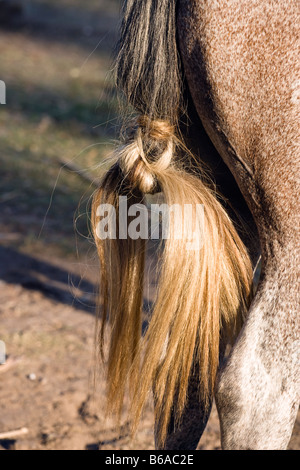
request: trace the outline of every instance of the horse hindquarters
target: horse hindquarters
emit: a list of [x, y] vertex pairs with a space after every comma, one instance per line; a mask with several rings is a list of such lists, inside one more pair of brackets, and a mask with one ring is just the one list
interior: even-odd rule
[[257, 224], [262, 252], [263, 269], [258, 291], [250, 309], [248, 319], [225, 368], [221, 371], [216, 397], [220, 416], [223, 448], [282, 449], [288, 446], [299, 402], [299, 286], [299, 172], [300, 168], [299, 143], [299, 45], [298, 34], [300, 23], [299, 3], [295, 0], [274, 3], [270, 0], [234, 0], [230, 2], [223, 0], [180, 0], [178, 16], [179, 40], [186, 75], [196, 108], [206, 130], [218, 151], [233, 173]]

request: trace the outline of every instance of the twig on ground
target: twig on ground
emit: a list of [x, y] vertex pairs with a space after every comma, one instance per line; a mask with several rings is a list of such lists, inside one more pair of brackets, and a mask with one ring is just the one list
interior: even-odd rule
[[99, 179], [96, 178], [89, 173], [85, 170], [76, 165], [74, 162], [68, 162], [61, 159], [57, 159], [57, 161], [61, 166], [62, 164], [62, 168], [65, 168], [70, 171], [75, 173], [83, 179], [91, 184], [96, 187], [99, 185]]
[[22, 436], [28, 433], [30, 431], [25, 427], [20, 429], [7, 432], [1, 433], [0, 434], [0, 440], [3, 440], [10, 439]]

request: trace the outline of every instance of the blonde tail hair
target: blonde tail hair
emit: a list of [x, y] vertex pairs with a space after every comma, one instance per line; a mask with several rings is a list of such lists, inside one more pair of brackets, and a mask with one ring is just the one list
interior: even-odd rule
[[[163, 105], [162, 96], [168, 94], [168, 67], [162, 67], [163, 73], [146, 81], [149, 71], [140, 61], [155, 61], [160, 50], [160, 61], [168, 61], [175, 42], [175, 1], [166, 0], [138, 2], [127, 0], [121, 39], [122, 46], [118, 59], [118, 83], [126, 81], [122, 87], [130, 101], [141, 113], [132, 125], [124, 143], [115, 151], [115, 162], [105, 176], [93, 200], [92, 223], [101, 266], [100, 301], [102, 322], [99, 332], [100, 348], [103, 356], [106, 325], [110, 321], [107, 367], [107, 386], [108, 408], [121, 415], [127, 384], [129, 388], [131, 405], [130, 409], [134, 430], [138, 422], [149, 392], [153, 391], [156, 417], [160, 424], [158, 442], [164, 444], [172, 411], [178, 424], [188, 398], [187, 393], [188, 385], [195, 361], [199, 366], [199, 396], [207, 404], [213, 393], [219, 361], [220, 331], [231, 339], [237, 335], [249, 306], [252, 281], [252, 267], [247, 251], [227, 214], [211, 189], [191, 171], [187, 171], [182, 155], [185, 149], [177, 135], [173, 104], [177, 103], [177, 115], [180, 98], [172, 96], [172, 113], [168, 108], [170, 100]], [[168, 207], [176, 206], [182, 208], [188, 203], [194, 208], [202, 204], [204, 208], [204, 224], [192, 216], [183, 223], [197, 232], [202, 249], [191, 249], [190, 230], [183, 230], [178, 234], [182, 220], [178, 220], [178, 211], [174, 212], [160, 262], [160, 273], [156, 299], [147, 331], [142, 338], [142, 310], [146, 241], [140, 238], [136, 240], [120, 236], [121, 227], [117, 226], [116, 238], [101, 239], [97, 236], [98, 208], [100, 204], [112, 204], [119, 219], [119, 196], [127, 196], [129, 206], [143, 202], [146, 193], [162, 192]], [[144, 31], [143, 43], [137, 51], [125, 51], [132, 46], [133, 28]], [[166, 40], [154, 47], [154, 34], [159, 25], [169, 31]], [[170, 92], [178, 94], [179, 84]], [[152, 47], [143, 47], [146, 42], [152, 41]], [[147, 23], [147, 29], [136, 20]], [[150, 22], [155, 30], [151, 34]], [[132, 69], [137, 71], [134, 80]], [[143, 80], [146, 92], [142, 93]], [[156, 98], [151, 102], [150, 95]]]

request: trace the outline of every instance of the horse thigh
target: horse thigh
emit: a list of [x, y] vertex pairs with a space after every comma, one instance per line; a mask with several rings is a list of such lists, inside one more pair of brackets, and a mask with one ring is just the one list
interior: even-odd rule
[[181, 0], [178, 15], [179, 42], [186, 76], [196, 109], [209, 136], [233, 174], [250, 209], [257, 225], [262, 253], [262, 271], [261, 280], [247, 320], [225, 368], [221, 372], [216, 393], [217, 403], [221, 422], [223, 448], [282, 449], [288, 445], [299, 403], [299, 294], [300, 260], [299, 220], [300, 208], [300, 155], [299, 151], [300, 87], [299, 37], [300, 19], [299, 3], [295, 0], [276, 2], [272, 0], [235, 0], [228, 2], [221, 0]]

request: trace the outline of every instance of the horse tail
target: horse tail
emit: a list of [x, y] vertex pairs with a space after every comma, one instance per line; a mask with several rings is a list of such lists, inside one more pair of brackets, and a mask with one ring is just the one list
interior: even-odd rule
[[[117, 82], [131, 106], [137, 110], [138, 116], [130, 125], [121, 145], [115, 152], [115, 161], [105, 176], [93, 200], [92, 223], [101, 266], [100, 297], [102, 322], [99, 331], [99, 341], [102, 355], [108, 320], [110, 341], [107, 362], [108, 408], [121, 415], [126, 387], [129, 386], [133, 427], [136, 427], [149, 392], [153, 390], [156, 416], [160, 423], [159, 442], [164, 443], [171, 414], [175, 414], [178, 423], [186, 402], [189, 378], [196, 361], [199, 365], [199, 393], [206, 404], [210, 401], [213, 392], [219, 360], [220, 329], [233, 338], [238, 333], [249, 304], [252, 280], [252, 268], [248, 254], [230, 219], [214, 193], [191, 168], [186, 168], [189, 155], [181, 141], [178, 123], [181, 106], [181, 78], [176, 39], [175, 11], [176, 0], [144, 1], [126, 0], [118, 56], [116, 62]], [[190, 230], [181, 230], [181, 210], [174, 211], [160, 262], [160, 272], [157, 295], [148, 329], [142, 339], [142, 312], [145, 257], [145, 239], [124, 236], [123, 229], [118, 223], [123, 196], [127, 197], [128, 210], [141, 206], [146, 193], [162, 192], [168, 207], [204, 206], [204, 222], [193, 213], [185, 214], [184, 226], [192, 227], [199, 243], [191, 246]], [[99, 237], [100, 207], [115, 209], [110, 216], [116, 223], [115, 237]]]

